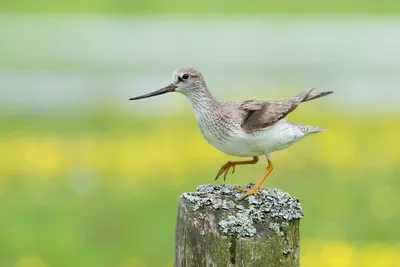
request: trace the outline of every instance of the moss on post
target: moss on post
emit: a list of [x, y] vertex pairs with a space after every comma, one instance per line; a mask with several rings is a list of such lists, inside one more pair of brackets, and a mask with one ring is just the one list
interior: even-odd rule
[[288, 194], [278, 189], [261, 189], [259, 195], [240, 200], [242, 193], [238, 192], [232, 185], [199, 185], [196, 192], [182, 194], [179, 199], [175, 239], [175, 267], [205, 266], [209, 267], [238, 266], [262, 267], [267, 266], [273, 267], [282, 266], [288, 267], [299, 266], [299, 220], [303, 214], [299, 201]]

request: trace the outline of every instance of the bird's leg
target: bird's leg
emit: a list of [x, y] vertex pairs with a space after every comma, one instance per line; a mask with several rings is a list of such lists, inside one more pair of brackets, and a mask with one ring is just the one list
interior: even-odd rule
[[218, 179], [222, 174], [224, 174], [223, 179], [224, 177], [224, 183], [229, 170], [232, 166], [232, 173], [236, 172], [235, 171], [235, 166], [238, 165], [256, 164], [259, 160], [259, 159], [256, 155], [252, 160], [244, 161], [229, 161], [222, 166], [221, 167], [216, 176], [214, 180], [214, 181]]
[[253, 188], [247, 189], [239, 188], [237, 187], [236, 189], [245, 193], [241, 198], [242, 199], [249, 195], [254, 195], [258, 194], [258, 190], [263, 183], [267, 177], [271, 172], [273, 170], [273, 166], [271, 161], [268, 157], [267, 160], [268, 162], [268, 166], [265, 174], [264, 175], [257, 183]]

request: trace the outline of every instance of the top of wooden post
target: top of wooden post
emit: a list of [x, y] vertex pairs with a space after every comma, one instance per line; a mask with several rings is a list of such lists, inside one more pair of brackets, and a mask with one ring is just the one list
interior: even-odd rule
[[[217, 216], [218, 222], [216, 222], [221, 234], [229, 236], [244, 237], [252, 237], [256, 235], [262, 235], [265, 231], [265, 227], [258, 227], [258, 222], [270, 221], [268, 232], [272, 230], [282, 234], [287, 227], [289, 222], [296, 219], [300, 219], [303, 215], [302, 209], [298, 199], [279, 189], [269, 188], [259, 190], [259, 194], [255, 196], [251, 195], [240, 201], [240, 197], [244, 194], [235, 189], [235, 185], [217, 185], [207, 184], [205, 185], [199, 185], [196, 192], [183, 193], [181, 197], [181, 201], [185, 201], [192, 210], [197, 213], [206, 212], [213, 210], [217, 213], [219, 209], [221, 216]], [[243, 188], [249, 188], [253, 184], [248, 184]]]
[[[179, 199], [175, 237], [175, 267], [203, 266], [256, 267], [299, 267], [300, 247], [299, 220], [303, 215], [300, 203], [297, 199], [278, 189], [260, 189], [257, 196], [252, 195], [242, 200], [243, 193], [239, 192], [233, 185], [199, 185], [196, 192], [188, 193], [183, 193]], [[244, 187], [250, 187], [250, 183]]]

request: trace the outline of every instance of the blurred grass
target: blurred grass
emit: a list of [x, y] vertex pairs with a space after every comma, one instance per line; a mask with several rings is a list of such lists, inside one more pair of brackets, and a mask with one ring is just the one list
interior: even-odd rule
[[[221, 164], [232, 158], [217, 151], [203, 141], [193, 116], [155, 117], [129, 116], [106, 110], [100, 112], [81, 115], [46, 115], [38, 116], [0, 113], [0, 198], [0, 266], [38, 267], [47, 266], [171, 266], [173, 258], [173, 240], [177, 197], [183, 192], [194, 190], [197, 184], [210, 183]], [[272, 154], [275, 170], [264, 186], [282, 188], [301, 200], [305, 214], [301, 224], [302, 246], [302, 265], [309, 266], [395, 266], [400, 250], [400, 232], [396, 230], [400, 222], [400, 183], [398, 178], [400, 173], [400, 147], [396, 145], [400, 131], [400, 117], [396, 114], [359, 116], [327, 110], [317, 111], [311, 107], [289, 117], [294, 121], [329, 127], [329, 131], [307, 138], [287, 150]], [[257, 166], [239, 168], [235, 174], [228, 177], [228, 183], [242, 184], [258, 180], [265, 167], [264, 159]]]
[[121, 13], [182, 14], [188, 15], [193, 14], [297, 14], [395, 14], [400, 12], [400, 3], [394, 0], [368, 1], [357, 0], [349, 1], [342, 0], [332, 1], [320, 1], [316, 0], [298, 1], [293, 0], [279, 1], [263, 1], [259, 0], [248, 2], [234, 0], [229, 2], [208, 0], [202, 1], [190, 1], [176, 0], [172, 1], [158, 0], [145, 1], [107, 0], [96, 1], [92, 0], [78, 1], [80, 0], [58, 1], [39, 0], [31, 1], [13, 0], [15, 1], [0, 1], [0, 12], [29, 12], [52, 13]]
[[[115, 266], [120, 267], [173, 266], [173, 242], [177, 198], [183, 191], [193, 191], [198, 184], [210, 183], [221, 164], [234, 158], [223, 154], [206, 144], [199, 132], [193, 116], [157, 117], [129, 116], [110, 110], [74, 115], [69, 114], [45, 115], [14, 114], [0, 110], [0, 267], [94, 266], [98, 267]], [[300, 199], [305, 213], [301, 223], [301, 266], [321, 267], [370, 266], [397, 266], [400, 253], [400, 232], [396, 229], [400, 223], [400, 147], [397, 140], [400, 135], [400, 117], [394, 113], [360, 115], [310, 107], [290, 116], [291, 120], [327, 127], [329, 131], [308, 138], [286, 150], [272, 155], [275, 170], [264, 186], [281, 188]], [[304, 1], [214, 1], [208, 0], [195, 2], [154, 0], [149, 1], [95, 0], [27, 1], [0, 1], [0, 12], [4, 14], [17, 12], [58, 14], [63, 13], [125, 14], [220, 15], [238, 14], [243, 15], [274, 14], [297, 15], [364, 14], [368, 15], [381, 14], [398, 15], [400, 10], [400, 2], [392, 0], [374, 1], [338, 1], [332, 2], [312, 0]], [[228, 183], [241, 184], [258, 180], [265, 168], [264, 158], [258, 165], [238, 168], [235, 174], [228, 176]], [[39, 66], [27, 64], [15, 67], [22, 71]], [[79, 66], [62, 65], [67, 69], [79, 70]], [[6, 68], [13, 68], [12, 63], [4, 61]]]

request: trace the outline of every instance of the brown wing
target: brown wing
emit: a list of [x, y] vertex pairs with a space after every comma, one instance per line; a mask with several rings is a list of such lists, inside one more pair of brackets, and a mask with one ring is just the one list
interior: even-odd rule
[[288, 99], [278, 100], [251, 100], [243, 102], [238, 108], [242, 110], [246, 111], [243, 122], [241, 126], [246, 132], [253, 132], [270, 126], [280, 120], [284, 118], [298, 106], [302, 101], [309, 100], [308, 98], [313, 89], [310, 89], [294, 97]]

